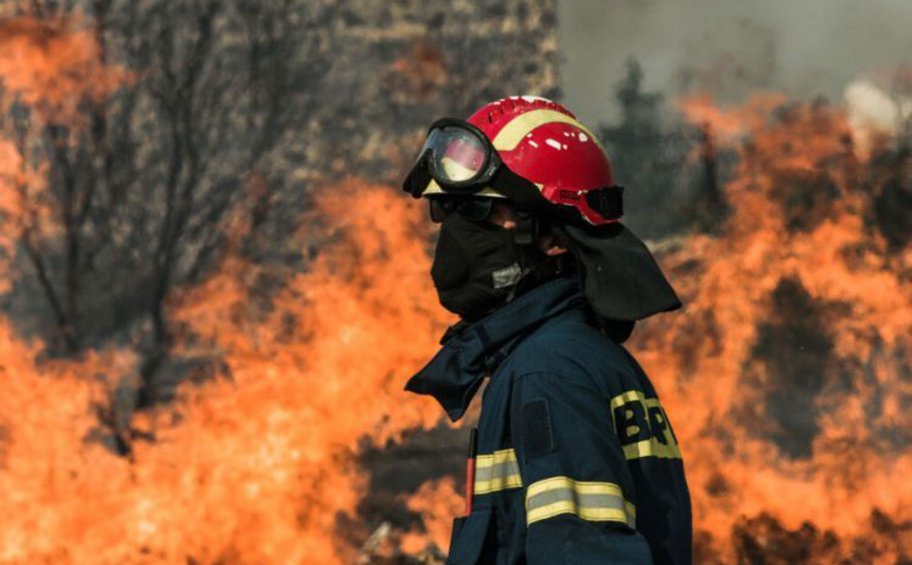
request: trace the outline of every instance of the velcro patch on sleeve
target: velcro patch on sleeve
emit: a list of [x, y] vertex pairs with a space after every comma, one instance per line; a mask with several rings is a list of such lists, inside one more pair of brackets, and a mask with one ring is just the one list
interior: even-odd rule
[[530, 401], [522, 407], [522, 441], [525, 460], [545, 455], [552, 452], [555, 448], [548, 402], [544, 399]]

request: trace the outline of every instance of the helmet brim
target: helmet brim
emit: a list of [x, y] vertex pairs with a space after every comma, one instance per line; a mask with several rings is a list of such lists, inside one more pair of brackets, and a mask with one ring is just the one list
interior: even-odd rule
[[[421, 192], [420, 196], [425, 197], [437, 195], [453, 195], [453, 193], [445, 191], [435, 180], [431, 179], [426, 188]], [[504, 199], [507, 199], [507, 197], [494, 189], [490, 187], [486, 187], [471, 195], [476, 196]]]

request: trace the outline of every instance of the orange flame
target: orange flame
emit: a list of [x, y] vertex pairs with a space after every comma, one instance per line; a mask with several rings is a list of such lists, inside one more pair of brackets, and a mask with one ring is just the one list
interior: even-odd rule
[[[329, 237], [307, 274], [294, 277], [266, 310], [250, 306], [258, 270], [231, 256], [209, 281], [172, 299], [173, 316], [206, 356], [223, 359], [229, 373], [198, 388], [185, 388], [174, 407], [138, 416], [132, 424], [155, 435], [155, 443], [136, 443], [132, 460], [119, 458], [91, 439], [97, 422], [92, 412], [100, 396], [139, 378], [134, 356], [118, 351], [90, 353], [83, 362], [37, 362], [40, 344], [20, 341], [6, 320], [0, 320], [0, 349], [4, 351], [0, 391], [0, 508], [5, 516], [0, 538], [0, 563], [59, 563], [248, 562], [339, 563], [349, 561], [358, 532], [338, 531], [340, 514], [352, 514], [366, 484], [355, 458], [363, 442], [395, 439], [402, 429], [435, 423], [440, 411], [428, 400], [408, 397], [400, 390], [406, 376], [432, 352], [446, 319], [441, 310], [426, 307], [436, 302], [427, 276], [426, 225], [418, 211], [385, 188], [350, 183], [331, 188], [318, 200], [308, 232], [298, 234], [302, 247]], [[126, 76], [105, 64], [91, 26], [75, 17], [46, 19], [0, 18], [0, 78], [5, 94], [0, 110], [17, 101], [29, 106], [37, 123], [57, 121], [80, 127], [80, 103], [101, 102]], [[2, 240], [11, 250], [25, 223], [51, 226], [55, 223], [29, 221], [42, 212], [43, 171], [33, 171], [16, 145], [0, 139], [0, 188], [5, 218]], [[0, 279], [8, 285], [11, 275], [5, 268]]]
[[411, 531], [403, 537], [401, 547], [404, 552], [410, 554], [417, 554], [424, 550], [431, 544], [441, 551], [446, 551], [449, 545], [453, 519], [463, 513], [465, 504], [462, 496], [457, 493], [454, 480], [451, 476], [442, 479], [425, 483], [407, 500], [407, 507], [411, 510], [420, 514], [423, 521], [423, 532]]
[[[17, 341], [8, 330], [0, 335], [6, 375], [0, 381], [3, 422], [0, 506], [5, 517], [0, 539], [0, 562], [111, 563], [193, 562], [344, 563], [352, 557], [343, 532], [337, 531], [339, 513], [352, 513], [366, 485], [355, 460], [360, 442], [394, 439], [402, 429], [435, 423], [440, 410], [428, 400], [408, 397], [400, 390], [407, 374], [432, 352], [445, 320], [438, 309], [425, 309], [436, 300], [428, 280], [423, 234], [426, 228], [418, 210], [388, 189], [350, 183], [332, 188], [317, 204], [317, 212], [332, 237], [308, 273], [295, 278], [275, 299], [272, 311], [258, 314], [249, 305], [255, 268], [231, 261], [209, 282], [180, 296], [173, 306], [183, 323], [223, 355], [231, 374], [202, 386], [185, 388], [180, 402], [167, 412], [149, 416], [145, 425], [155, 430], [157, 442], [136, 445], [133, 464], [83, 440], [94, 423], [87, 410], [91, 395], [89, 377], [96, 371], [109, 373], [114, 365], [99, 358], [50, 370], [34, 363], [34, 349]], [[352, 208], [372, 213], [349, 214]], [[130, 363], [119, 361], [125, 373]]]
[[[742, 158], [725, 190], [733, 211], [721, 237], [694, 236], [663, 259], [686, 298], [684, 313], [644, 325], [634, 342], [637, 355], [652, 374], [674, 420], [685, 455], [703, 561], [745, 559], [736, 535], [745, 520], [766, 514], [791, 530], [811, 523], [815, 529], [833, 532], [846, 545], [819, 563], [845, 558], [858, 562], [891, 563], [912, 551], [912, 527], [884, 534], [871, 525], [882, 515], [896, 525], [912, 521], [912, 491], [908, 488], [912, 457], [902, 441], [889, 439], [912, 425], [906, 406], [912, 396], [908, 369], [912, 353], [912, 285], [907, 275], [912, 254], [891, 255], [883, 239], [864, 222], [873, 195], [862, 190], [878, 180], [873, 172], [862, 185], [859, 166], [874, 171], [872, 163], [859, 162], [845, 142], [851, 137], [844, 113], [832, 108], [798, 104], [779, 110], [777, 119], [755, 104], [733, 112], [708, 110], [690, 114], [703, 123], [709, 116], [719, 131], [740, 131], [750, 140], [737, 146]], [[788, 445], [800, 443], [802, 434], [809, 435], [806, 457], [801, 452], [788, 458]], [[875, 552], [857, 553], [866, 540], [877, 540]], [[797, 342], [783, 342], [793, 330]]]
[[[18, 103], [29, 109], [29, 113], [17, 112], [18, 117], [0, 121], [0, 219], [0, 248], [10, 250], [16, 240], [26, 232], [33, 245], [56, 238], [60, 228], [53, 205], [46, 193], [47, 163], [33, 163], [35, 151], [43, 143], [44, 125], [64, 125], [71, 131], [83, 131], [88, 123], [86, 107], [98, 107], [118, 88], [129, 80], [129, 73], [105, 62], [93, 24], [86, 18], [72, 14], [61, 14], [43, 19], [24, 16], [9, 17], [0, 13], [0, 113], [9, 118], [9, 110]], [[0, 256], [0, 270], [6, 271], [14, 252]], [[9, 277], [1, 277], [0, 290], [5, 290]]]
[[784, 96], [774, 93], [758, 93], [753, 95], [744, 107], [733, 109], [723, 109], [714, 104], [712, 96], [705, 94], [700, 94], [676, 100], [675, 105], [687, 118], [691, 122], [695, 124], [708, 124], [712, 127], [714, 135], [724, 142], [732, 143], [750, 132], [754, 128], [762, 126], [769, 113], [787, 100]]
[[[82, 18], [70, 16], [44, 20], [22, 17], [9, 18], [0, 16], [0, 85], [20, 98], [22, 102], [38, 111], [44, 119], [74, 121], [79, 114], [79, 105], [86, 99], [97, 101], [102, 100], [117, 88], [126, 77], [125, 73], [103, 63], [98, 44], [90, 23]], [[2, 107], [6, 108], [13, 98], [8, 97]]]

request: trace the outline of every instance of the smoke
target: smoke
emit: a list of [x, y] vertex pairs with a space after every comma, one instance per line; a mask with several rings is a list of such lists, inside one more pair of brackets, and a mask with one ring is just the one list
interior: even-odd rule
[[879, 136], [885, 135], [892, 137], [902, 134], [912, 115], [912, 92], [907, 91], [903, 93], [896, 92], [891, 93], [868, 78], [854, 81], [846, 87], [844, 97], [849, 116], [849, 123], [852, 128], [854, 138], [862, 151], [868, 152]]
[[699, 89], [712, 91], [719, 101], [734, 101], [755, 89], [774, 90], [790, 96], [803, 98], [823, 95], [834, 100], [840, 97], [845, 86], [865, 71], [908, 65], [912, 51], [912, 35], [908, 34], [908, 24], [912, 19], [912, 4], [903, 0], [874, 0], [862, 3], [845, 0], [771, 0], [764, 2], [721, 2], [717, 0], [635, 1], [600, 2], [596, 0], [577, 0], [559, 3], [559, 34], [564, 63], [561, 69], [565, 100], [584, 120], [594, 122], [614, 119], [617, 109], [611, 100], [612, 87], [624, 77], [624, 62], [633, 56], [643, 64], [648, 89], [676, 95]]

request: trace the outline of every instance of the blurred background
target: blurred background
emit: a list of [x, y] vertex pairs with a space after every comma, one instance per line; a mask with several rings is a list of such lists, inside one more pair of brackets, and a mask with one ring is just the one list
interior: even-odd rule
[[694, 507], [697, 564], [912, 563], [912, 59], [912, 4], [902, 0], [813, 0], [742, 3], [705, 0], [430, 0], [0, 0], [0, 516], [0, 563], [371, 564], [443, 563], [452, 517], [461, 511], [467, 421], [450, 427], [432, 400], [402, 393], [402, 385], [432, 354], [452, 317], [439, 307], [428, 274], [434, 233], [423, 206], [397, 189], [431, 121], [440, 116], [466, 116], [486, 101], [518, 93], [563, 100], [601, 136], [627, 194], [627, 225], [646, 239], [686, 303], [685, 310], [640, 323], [627, 345], [652, 376], [682, 446]]

